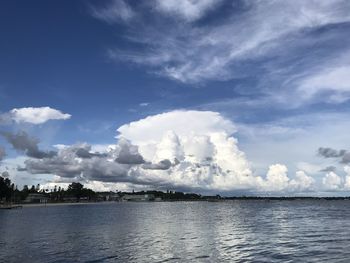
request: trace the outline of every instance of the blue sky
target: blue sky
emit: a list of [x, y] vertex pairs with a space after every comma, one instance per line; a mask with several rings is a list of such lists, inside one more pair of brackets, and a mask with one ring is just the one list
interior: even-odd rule
[[[313, 194], [346, 194], [348, 184], [347, 151], [350, 147], [348, 142], [350, 85], [350, 5], [348, 1], [222, 1], [204, 0], [126, 1], [118, 0], [96, 1], [2, 1], [0, 5], [0, 94], [2, 121], [1, 130], [13, 134], [23, 131], [31, 138], [38, 138], [40, 149], [55, 150], [54, 145], [74, 145], [86, 143], [102, 151], [103, 145], [117, 145], [113, 151], [120, 152], [117, 135], [124, 137], [133, 145], [139, 146], [145, 162], [156, 162], [172, 158], [169, 154], [149, 156], [143, 145], [147, 144], [143, 137], [127, 130], [118, 133], [116, 129], [135, 121], [142, 133], [160, 134], [152, 139], [158, 149], [163, 137], [177, 141], [173, 137], [158, 133], [158, 125], [170, 125], [184, 151], [184, 166], [202, 162], [192, 160], [185, 154], [191, 147], [185, 145], [188, 139], [178, 126], [171, 126], [170, 120], [175, 123], [184, 118], [191, 120], [199, 112], [208, 112], [203, 122], [215, 122], [217, 117], [209, 112], [220, 114], [219, 130], [236, 139], [239, 150], [244, 153], [251, 176], [258, 176], [267, 181], [269, 172], [277, 169], [276, 164], [285, 166], [289, 172], [280, 170], [270, 181], [289, 181], [289, 186], [273, 187], [273, 183], [244, 183], [244, 186], [235, 187], [241, 171], [234, 164], [235, 174], [231, 189], [222, 188], [219, 182], [212, 182], [212, 173], [207, 171], [210, 183], [187, 181], [185, 174], [182, 182], [175, 175], [183, 171], [174, 164], [166, 171], [178, 179], [159, 184], [160, 175], [144, 173], [138, 181], [116, 178], [102, 181], [106, 187], [116, 187], [110, 183], [124, 183], [139, 187], [161, 187], [188, 188], [200, 191], [257, 191], [298, 192], [309, 191]], [[18, 149], [4, 135], [0, 142], [6, 153], [1, 165], [1, 171], [8, 170], [19, 184], [35, 182], [50, 183], [54, 175], [57, 184], [68, 179], [64, 176], [57, 176], [61, 171], [38, 175], [34, 170], [18, 171], [17, 166], [25, 166], [24, 161], [28, 157], [28, 148]], [[189, 123], [187, 134], [196, 133], [198, 138], [205, 135], [218, 153], [219, 149], [212, 128], [203, 124], [205, 131], [197, 130], [197, 125]], [[303, 172], [315, 181], [311, 189], [289, 189], [298, 172]], [[49, 107], [71, 117], [63, 118], [52, 112], [39, 123], [28, 121], [28, 115], [49, 110], [40, 107]], [[90, 172], [83, 168], [76, 173], [88, 183], [102, 184], [96, 178], [84, 176]], [[222, 167], [220, 154], [213, 155], [211, 165]], [[122, 167], [127, 174], [140, 173], [140, 167]], [[30, 111], [20, 112], [22, 120], [11, 110], [32, 107]], [[343, 154], [326, 155], [319, 148], [326, 148]], [[139, 125], [147, 117], [152, 129]], [[236, 128], [229, 129], [223, 124], [228, 119]], [[164, 115], [169, 121], [158, 122]], [[152, 179], [146, 184], [143, 177]], [[69, 176], [70, 181], [80, 178]], [[175, 147], [171, 143], [164, 147]]]

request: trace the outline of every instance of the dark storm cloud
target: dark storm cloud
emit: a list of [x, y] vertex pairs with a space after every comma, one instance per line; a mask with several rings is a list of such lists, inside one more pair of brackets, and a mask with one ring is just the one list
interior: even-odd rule
[[63, 178], [73, 178], [78, 177], [85, 180], [94, 180], [104, 182], [127, 182], [137, 184], [146, 183], [138, 177], [138, 173], [129, 174], [130, 168], [133, 166], [129, 165], [121, 164], [111, 161], [104, 157], [100, 157], [86, 158], [78, 160], [70, 158], [60, 152], [58, 156], [37, 160], [31, 159], [26, 161], [25, 165], [28, 172], [34, 174], [52, 174], [57, 175]]
[[108, 154], [102, 153], [97, 153], [99, 152], [93, 153], [92, 153], [89, 151], [83, 148], [78, 148], [80, 149], [77, 149], [76, 153], [77, 157], [84, 158], [101, 157], [106, 157], [107, 155]]
[[336, 171], [336, 167], [334, 166], [328, 166], [323, 169], [319, 171], [321, 172], [335, 172]]
[[343, 164], [349, 164], [350, 162], [350, 152], [347, 152], [349, 151], [343, 149], [338, 151], [338, 150], [332, 148], [324, 147], [320, 147], [318, 150], [318, 154], [323, 157], [326, 158], [337, 158], [341, 159], [338, 161]]
[[22, 131], [19, 132], [15, 134], [15, 133], [8, 132], [4, 131], [0, 131], [0, 135], [2, 135], [13, 147], [15, 149], [23, 152], [29, 157], [40, 159], [45, 158], [50, 158], [56, 155], [58, 153], [54, 151], [41, 151], [38, 146], [39, 140], [33, 137], [30, 137], [26, 132]]
[[77, 157], [82, 158], [102, 157], [107, 157], [107, 153], [91, 152], [91, 146], [85, 143], [83, 144], [77, 144], [70, 146], [69, 146], [66, 148], [70, 150], [68, 151], [74, 152]]
[[30, 159], [25, 161], [25, 168], [21, 169], [33, 174], [54, 174], [59, 176], [72, 178], [78, 175], [82, 172], [81, 166], [73, 160], [65, 160], [60, 156], [54, 156], [56, 157], [42, 159], [40, 160], [36, 160]]
[[1, 176], [5, 178], [7, 178], [11, 175], [6, 171], [5, 171], [3, 172], [2, 172]]
[[27, 171], [27, 168], [19, 166], [18, 165], [16, 170], [20, 172]]
[[137, 166], [144, 163], [144, 159], [138, 152], [138, 148], [126, 140], [121, 139], [116, 146], [116, 149], [107, 153], [98, 153], [90, 152], [91, 146], [87, 144], [77, 144], [59, 149], [57, 155], [39, 159], [29, 159], [25, 161], [25, 167], [17, 168], [23, 171], [27, 171], [32, 174], [52, 174], [57, 175], [63, 178], [74, 178], [78, 177], [83, 180], [94, 180], [104, 182], [125, 182], [137, 184], [150, 184], [147, 180], [141, 178], [140, 173], [136, 171], [131, 171], [132, 167]]
[[25, 162], [26, 168], [30, 173], [37, 174], [54, 174], [62, 177], [69, 178], [80, 176], [86, 179], [93, 180], [107, 181], [106, 177], [109, 178], [109, 181], [114, 181], [123, 177], [127, 176], [128, 168], [113, 162], [108, 161], [104, 159], [98, 158], [88, 159], [84, 159], [80, 161], [75, 160], [65, 161], [63, 156], [58, 156], [53, 158], [49, 159], [48, 158], [40, 160], [28, 160]]
[[326, 158], [336, 158], [344, 156], [344, 155], [346, 152], [346, 150], [340, 150], [338, 151], [332, 148], [326, 147], [320, 147], [318, 150], [318, 154], [323, 157]]
[[148, 170], [168, 170], [171, 166], [172, 165], [170, 161], [167, 159], [161, 161], [160, 162], [155, 164], [153, 163], [146, 163], [142, 165], [142, 168]]
[[346, 164], [350, 163], [350, 152], [346, 152], [342, 157], [341, 161], [340, 162], [344, 164]]
[[127, 164], [131, 165], [142, 164], [145, 162], [143, 157], [139, 154], [137, 146], [131, 145], [131, 143], [124, 139], [119, 139], [121, 140], [117, 143], [120, 148], [118, 155], [118, 156], [115, 160], [117, 163], [122, 164]]

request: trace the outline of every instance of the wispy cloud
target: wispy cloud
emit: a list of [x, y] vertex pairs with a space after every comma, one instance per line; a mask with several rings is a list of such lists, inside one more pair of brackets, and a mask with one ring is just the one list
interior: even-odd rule
[[209, 11], [213, 9], [220, 4], [223, 0], [156, 0], [154, 5], [157, 10], [167, 15], [172, 15], [183, 19], [190, 22], [194, 21], [202, 17]]
[[[308, 59], [304, 55], [310, 53], [310, 49], [299, 51], [308, 45], [305, 36], [311, 37], [312, 32], [331, 25], [349, 22], [350, 18], [349, 12], [350, 8], [349, 2], [339, 0], [327, 1], [243, 1], [227, 6], [229, 12], [225, 13], [225, 18], [205, 23], [190, 22], [205, 15], [207, 11], [220, 7], [217, 1], [185, 1], [168, 1], [157, 1], [152, 3], [155, 8], [151, 8], [146, 5], [134, 7], [136, 12], [142, 13], [144, 17], [151, 16], [154, 12], [167, 13], [172, 16], [184, 18], [188, 23], [184, 23], [155, 15], [155, 19], [149, 18], [144, 21], [137, 21], [137, 28], [133, 23], [133, 29], [126, 38], [132, 42], [144, 45], [144, 50], [130, 50], [110, 49], [109, 54], [111, 58], [118, 60], [125, 60], [148, 67], [158, 74], [186, 83], [199, 83], [211, 80], [225, 80], [253, 76], [258, 72], [263, 75], [267, 75], [272, 78], [282, 68], [275, 51], [281, 49], [288, 50], [283, 53], [286, 60], [291, 59], [287, 52], [297, 52], [299, 59]], [[292, 69], [288, 68], [289, 73], [298, 74], [300, 70], [295, 62], [289, 61]], [[275, 61], [279, 64], [266, 64], [266, 61]], [[304, 43], [304, 47], [300, 47], [300, 42]], [[129, 28], [130, 23], [124, 25]]]
[[125, 22], [130, 20], [135, 17], [135, 13], [132, 9], [128, 4], [128, 3], [123, 0], [112, 0], [106, 5], [102, 7], [98, 7], [90, 6], [91, 14], [95, 17], [104, 21], [111, 24], [119, 22]]
[[315, 74], [303, 78], [298, 88], [299, 93], [303, 94], [303, 99], [309, 100], [315, 96], [324, 93], [328, 94], [328, 101], [334, 103], [342, 103], [350, 98], [350, 66], [348, 66], [350, 59], [346, 63], [337, 66], [332, 64], [333, 67], [328, 67]]

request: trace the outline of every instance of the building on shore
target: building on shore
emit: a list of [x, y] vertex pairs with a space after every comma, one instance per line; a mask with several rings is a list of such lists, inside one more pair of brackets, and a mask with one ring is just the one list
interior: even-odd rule
[[123, 201], [153, 201], [155, 200], [155, 196], [152, 194], [124, 194], [122, 198]]
[[24, 202], [27, 203], [47, 203], [49, 198], [44, 195], [39, 193], [30, 193], [27, 197]]
[[106, 195], [105, 198], [106, 201], [119, 201], [121, 200], [121, 196], [117, 193], [113, 193]]

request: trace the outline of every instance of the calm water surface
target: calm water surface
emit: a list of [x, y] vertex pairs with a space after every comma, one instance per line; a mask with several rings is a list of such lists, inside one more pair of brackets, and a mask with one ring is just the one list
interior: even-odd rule
[[117, 203], [86, 205], [71, 205], [43, 207], [28, 207], [18, 210], [0, 210], [0, 262], [350, 262], [350, 201], [233, 201], [216, 203], [204, 202], [184, 202], [134, 203]]

